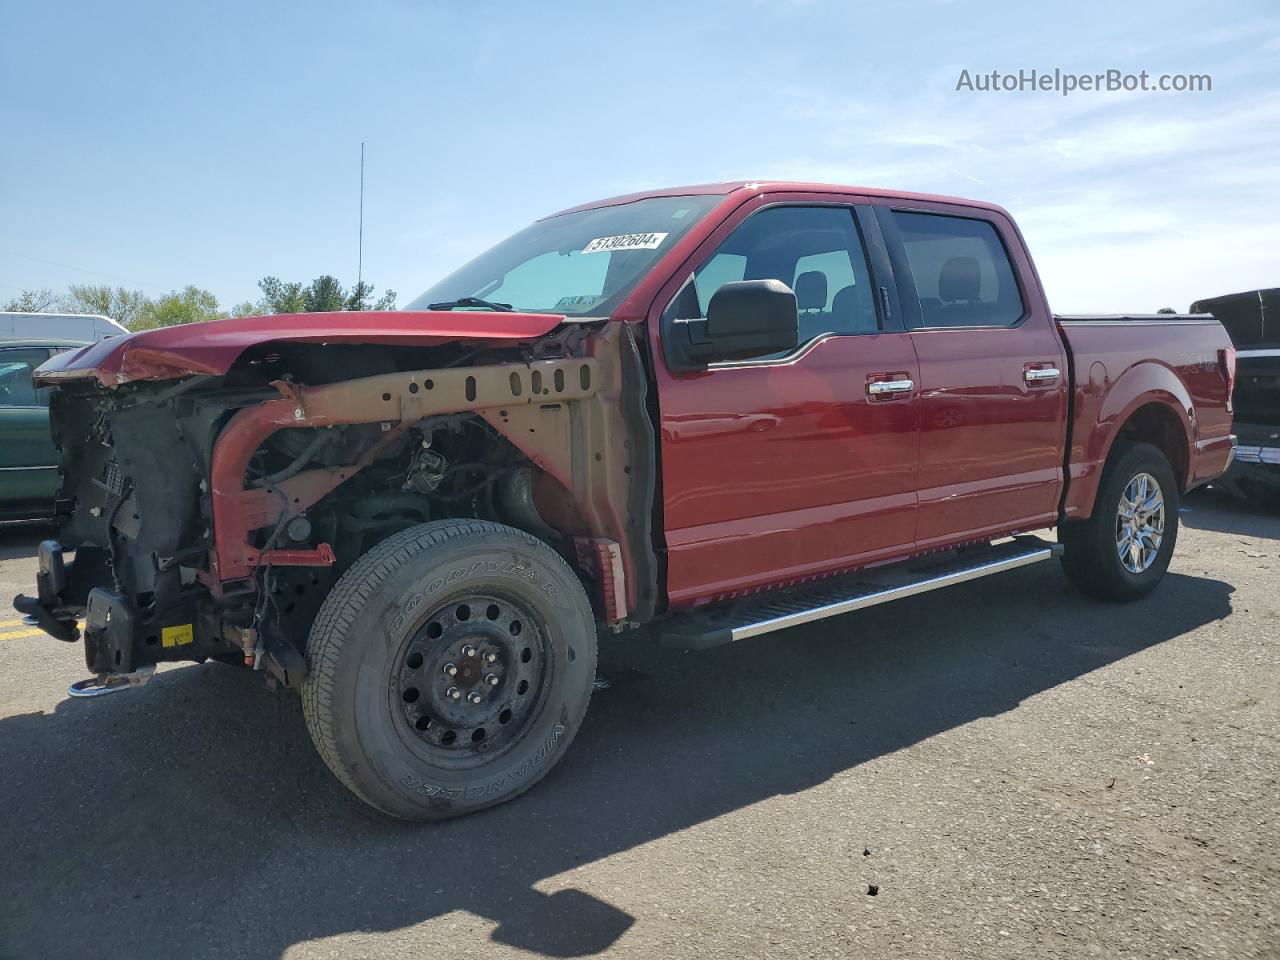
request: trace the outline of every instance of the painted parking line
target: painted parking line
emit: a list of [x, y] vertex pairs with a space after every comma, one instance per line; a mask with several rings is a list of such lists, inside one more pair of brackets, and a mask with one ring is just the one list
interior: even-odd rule
[[7, 632], [0, 630], [0, 642], [11, 640], [15, 640], [29, 638], [44, 635], [44, 631], [38, 628], [30, 628], [13, 632]]
[[[41, 628], [32, 626], [20, 620], [0, 621], [0, 641], [24, 639], [47, 635]], [[83, 631], [84, 625], [83, 620], [77, 620], [77, 627]]]

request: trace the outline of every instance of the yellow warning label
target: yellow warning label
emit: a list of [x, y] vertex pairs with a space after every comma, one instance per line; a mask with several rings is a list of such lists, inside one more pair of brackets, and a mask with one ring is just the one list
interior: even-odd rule
[[188, 623], [183, 625], [170, 626], [162, 628], [162, 646], [166, 648], [193, 643], [193, 625]]

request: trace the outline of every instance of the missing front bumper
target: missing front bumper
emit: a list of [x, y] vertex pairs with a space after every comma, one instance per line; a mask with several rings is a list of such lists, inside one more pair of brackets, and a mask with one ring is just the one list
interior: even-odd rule
[[65, 560], [62, 546], [55, 540], [45, 540], [39, 545], [35, 597], [17, 596], [13, 606], [52, 637], [67, 642], [84, 641], [86, 665], [94, 674], [132, 674], [141, 669], [162, 661], [195, 660], [227, 652], [230, 646], [222, 637], [218, 615], [201, 608], [197, 597], [185, 598], [161, 611], [139, 610], [127, 597], [98, 585], [109, 577], [101, 551], [91, 547], [80, 547], [72, 561]]

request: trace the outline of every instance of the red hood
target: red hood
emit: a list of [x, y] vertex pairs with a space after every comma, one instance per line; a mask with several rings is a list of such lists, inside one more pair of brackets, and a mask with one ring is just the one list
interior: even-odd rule
[[159, 328], [104, 340], [77, 350], [56, 355], [38, 369], [38, 382], [49, 384], [92, 376], [108, 387], [141, 380], [167, 380], [196, 375], [224, 375], [246, 348], [269, 342], [304, 342], [431, 345], [453, 341], [530, 340], [548, 333], [565, 320], [564, 316], [510, 312], [392, 311], [354, 311], [254, 316]]

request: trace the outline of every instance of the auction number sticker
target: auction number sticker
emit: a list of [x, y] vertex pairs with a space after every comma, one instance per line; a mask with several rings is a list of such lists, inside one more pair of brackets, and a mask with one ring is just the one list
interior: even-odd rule
[[581, 252], [585, 254], [603, 252], [651, 249], [657, 249], [669, 234], [665, 232], [640, 233], [598, 238], [591, 240]]
[[599, 295], [571, 295], [560, 298], [555, 305], [555, 309], [586, 308], [592, 306], [600, 302], [604, 298]]

